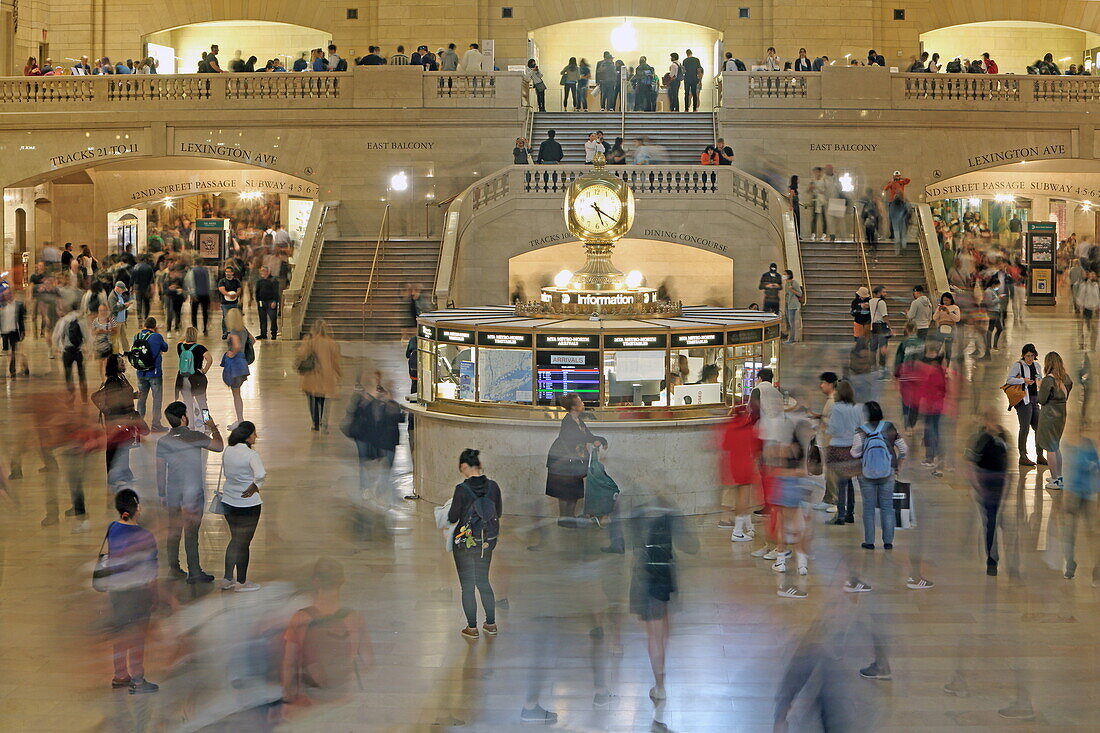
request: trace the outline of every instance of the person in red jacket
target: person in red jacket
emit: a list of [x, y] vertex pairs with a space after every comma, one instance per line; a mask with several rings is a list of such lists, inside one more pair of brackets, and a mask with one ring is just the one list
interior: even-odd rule
[[983, 63], [986, 74], [998, 74], [999, 72], [996, 62], [992, 60], [989, 53], [987, 52], [982, 54]]
[[731, 411], [731, 417], [721, 428], [720, 443], [721, 455], [720, 466], [723, 489], [721, 502], [724, 515], [719, 522], [720, 527], [732, 529], [731, 540], [737, 542], [752, 541], [755, 536], [749, 507], [750, 493], [753, 486], [760, 484], [759, 459], [762, 444], [747, 406], [738, 404]]
[[948, 376], [943, 361], [943, 356], [939, 353], [934, 344], [929, 344], [926, 348], [924, 359], [914, 363], [914, 374], [919, 403], [918, 411], [924, 423], [924, 434], [925, 456], [922, 466], [932, 469], [932, 476], [937, 477], [942, 476], [941, 468], [942, 452], [940, 446], [941, 418], [945, 411], [948, 401]]

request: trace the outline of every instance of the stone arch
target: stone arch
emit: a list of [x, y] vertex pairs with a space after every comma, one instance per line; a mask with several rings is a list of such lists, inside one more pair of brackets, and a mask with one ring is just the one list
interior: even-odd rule
[[727, 14], [720, 3], [670, 3], [665, 0], [636, 0], [632, 2], [615, 2], [607, 6], [594, 7], [591, 3], [578, 0], [562, 0], [554, 3], [539, 3], [533, 6], [530, 12], [530, 21], [528, 30], [532, 31], [544, 27], [572, 21], [602, 18], [627, 17], [652, 18], [690, 23], [721, 31], [727, 26]]
[[1030, 21], [1100, 33], [1100, 7], [1097, 3], [1086, 0], [1067, 0], [1061, 3], [961, 3], [955, 2], [929, 3], [918, 19], [918, 34], [955, 26], [983, 22], [1006, 21]]
[[194, 24], [222, 21], [261, 21], [293, 25], [327, 32], [331, 32], [332, 20], [331, 8], [319, 3], [294, 2], [290, 3], [263, 2], [259, 3], [196, 3], [185, 0], [166, 0], [159, 4], [158, 13], [138, 14], [138, 33], [143, 36]]

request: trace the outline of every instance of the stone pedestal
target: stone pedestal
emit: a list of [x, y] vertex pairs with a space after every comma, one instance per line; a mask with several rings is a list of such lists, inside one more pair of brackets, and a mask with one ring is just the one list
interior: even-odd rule
[[[414, 478], [417, 493], [432, 504], [441, 504], [453, 495], [454, 487], [463, 480], [458, 470], [458, 457], [464, 448], [480, 449], [484, 472], [501, 486], [506, 514], [546, 517], [558, 516], [557, 502], [545, 495], [546, 455], [558, 432], [560, 419], [532, 420], [466, 417], [429, 411], [421, 405], [407, 406], [415, 421]], [[607, 471], [620, 487], [620, 510], [630, 512], [637, 497], [662, 492], [686, 514], [705, 514], [719, 511], [720, 489], [716, 435], [723, 418], [680, 420], [653, 420], [622, 422], [588, 422], [593, 433], [606, 438], [610, 449], [600, 455]]]

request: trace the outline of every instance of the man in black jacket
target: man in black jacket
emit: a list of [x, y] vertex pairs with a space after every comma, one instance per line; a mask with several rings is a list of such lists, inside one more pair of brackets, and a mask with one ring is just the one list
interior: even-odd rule
[[260, 278], [255, 285], [255, 297], [259, 313], [260, 333], [257, 339], [267, 339], [268, 324], [270, 321], [271, 340], [277, 339], [278, 333], [278, 317], [280, 298], [280, 288], [278, 280], [272, 276], [268, 267], [264, 266], [260, 270]]
[[556, 132], [553, 128], [547, 131], [547, 140], [542, 141], [540, 145], [537, 157], [535, 162], [538, 164], [557, 164], [562, 162], [564, 156], [561, 145], [555, 140]]
[[601, 104], [601, 111], [614, 111], [616, 92], [616, 86], [619, 72], [610, 52], [604, 51], [602, 60], [597, 63], [595, 79], [600, 88]]
[[693, 55], [691, 49], [687, 49], [682, 64], [684, 78], [683, 82], [684, 92], [684, 111], [698, 111], [699, 101], [699, 90], [701, 82], [702, 68], [699, 59]]
[[144, 254], [139, 257], [138, 263], [131, 272], [131, 287], [137, 304], [139, 321], [143, 321], [149, 317], [151, 304], [153, 279], [155, 274], [148, 255]]

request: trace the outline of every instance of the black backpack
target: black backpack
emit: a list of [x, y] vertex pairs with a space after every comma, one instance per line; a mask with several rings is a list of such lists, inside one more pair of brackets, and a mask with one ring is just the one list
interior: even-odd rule
[[736, 67], [738, 71], [747, 71], [747, 68], [745, 64], [741, 59], [735, 58], [734, 61]]
[[67, 335], [71, 348], [76, 349], [80, 349], [84, 342], [84, 333], [78, 318], [73, 318], [67, 326]]
[[148, 371], [153, 370], [156, 366], [156, 356], [147, 342], [153, 333], [150, 331], [144, 331], [135, 336], [131, 350], [126, 353], [127, 357], [132, 366], [137, 370], [142, 371]]
[[466, 483], [464, 486], [474, 500], [467, 510], [459, 526], [457, 537], [463, 538], [467, 549], [480, 545], [483, 550], [489, 548], [489, 543], [495, 541], [499, 534], [499, 518], [497, 514], [495, 502], [491, 498], [492, 490], [496, 487], [495, 482], [489, 481], [488, 489], [483, 496], [478, 496]]

